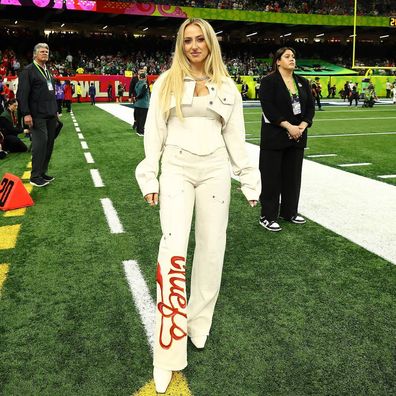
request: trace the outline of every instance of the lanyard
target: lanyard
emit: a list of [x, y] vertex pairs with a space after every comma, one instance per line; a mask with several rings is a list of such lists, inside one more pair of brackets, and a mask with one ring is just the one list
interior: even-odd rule
[[293, 95], [289, 89], [288, 88], [289, 93], [292, 98], [294, 97], [298, 97], [299, 96], [298, 93], [298, 89], [295, 81], [293, 77], [293, 82], [295, 90], [296, 93], [294, 94]]
[[[47, 81], [51, 81], [51, 79], [49, 75], [49, 73], [47, 69], [44, 69], [40, 66], [38, 64], [36, 61], [33, 61], [34, 64], [39, 71]], [[44, 70], [44, 72], [42, 71]]]

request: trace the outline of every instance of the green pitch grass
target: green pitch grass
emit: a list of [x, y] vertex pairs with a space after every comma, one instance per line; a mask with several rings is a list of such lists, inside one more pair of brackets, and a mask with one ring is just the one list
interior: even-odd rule
[[[87, 164], [69, 115], [63, 117], [65, 127], [57, 141], [50, 172], [56, 179], [49, 187], [31, 192], [36, 205], [27, 209], [25, 217], [0, 217], [0, 225], [23, 224], [15, 249], [0, 251], [0, 263], [10, 263], [10, 270], [0, 298], [0, 395], [131, 395], [152, 378], [152, 362], [144, 330], [132, 299], [122, 268], [122, 260], [136, 259], [153, 297], [155, 290], [155, 267], [160, 232], [158, 210], [144, 204], [134, 177], [134, 169], [143, 156], [143, 140], [135, 135], [127, 124], [96, 108], [81, 103], [72, 107], [96, 164]], [[233, 181], [228, 239], [222, 286], [210, 337], [204, 352], [197, 352], [189, 345], [189, 366], [184, 371], [193, 394], [197, 396], [331, 395], [388, 395], [396, 393], [395, 325], [396, 321], [396, 267], [311, 221], [302, 227], [282, 222], [284, 230], [278, 234], [266, 233], [258, 224], [259, 208], [250, 208]], [[395, 136], [309, 140], [310, 153], [345, 149], [345, 161], [382, 163], [377, 173], [393, 172], [390, 146]], [[124, 234], [110, 234], [99, 200], [105, 196], [112, 200], [125, 230]], [[360, 133], [367, 123], [354, 121], [351, 125], [346, 119], [343, 127], [326, 121], [316, 123], [310, 134], [351, 132], [347, 125]], [[0, 173], [10, 172], [21, 176], [29, 160], [29, 154], [18, 154], [0, 162]], [[93, 168], [99, 169], [106, 188], [94, 188], [89, 172]], [[258, 134], [259, 124], [247, 124], [248, 132]], [[316, 118], [329, 118], [333, 111], [327, 109]], [[256, 115], [247, 114], [247, 121], [260, 119], [258, 110]], [[189, 249], [188, 264], [191, 260], [193, 237]], [[371, 161], [364, 155], [364, 151], [371, 154]]]
[[[396, 104], [387, 106], [378, 106], [373, 108], [351, 107], [324, 107], [324, 111], [316, 112], [313, 126], [309, 131], [308, 144], [309, 150], [305, 151], [305, 156], [320, 154], [338, 154], [334, 157], [311, 158], [315, 161], [342, 169], [337, 165], [349, 163], [371, 163], [371, 165], [342, 168], [343, 170], [391, 184], [396, 185], [396, 178], [390, 179], [382, 179], [377, 177], [381, 175], [396, 174]], [[245, 109], [246, 130], [248, 134], [248, 140], [252, 143], [259, 144], [260, 139], [261, 109]], [[392, 132], [393, 134], [382, 134]]]

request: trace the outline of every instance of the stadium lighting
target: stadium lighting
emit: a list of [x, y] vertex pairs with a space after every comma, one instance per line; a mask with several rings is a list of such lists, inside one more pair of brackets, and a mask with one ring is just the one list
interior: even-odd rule
[[348, 36], [351, 38], [354, 37], [353, 33], [352, 35]]
[[390, 36], [388, 35], [383, 35], [379, 37], [380, 39], [384, 38], [388, 38]]
[[62, 22], [61, 27], [64, 27], [66, 25], [63, 23]]
[[254, 32], [254, 33], [247, 34], [246, 37], [250, 37], [258, 34], [258, 32]]
[[104, 25], [102, 29], [104, 30], [108, 28], [108, 25], [105, 25], [105, 27]]
[[217, 35], [223, 33], [223, 30], [219, 31], [215, 33]]
[[18, 22], [19, 21], [15, 20], [14, 24], [18, 24]]
[[287, 33], [282, 36], [284, 37], [291, 36], [292, 33]]
[[316, 37], [320, 37], [324, 36], [324, 33], [320, 33], [322, 34], [317, 34]]
[[143, 29], [143, 31], [147, 31], [148, 29], [148, 27], [147, 27]]

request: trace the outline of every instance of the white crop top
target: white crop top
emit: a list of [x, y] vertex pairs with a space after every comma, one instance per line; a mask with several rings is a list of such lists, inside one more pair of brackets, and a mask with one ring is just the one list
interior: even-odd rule
[[211, 97], [208, 95], [204, 96], [193, 96], [192, 105], [182, 105], [181, 108], [184, 120], [180, 120], [176, 114], [176, 108], [171, 108], [169, 116], [167, 126], [168, 131], [165, 145], [170, 145], [179, 147], [194, 154], [201, 155], [207, 155], [212, 153], [218, 149], [225, 146], [222, 134], [222, 123], [220, 115], [208, 108], [208, 103]]

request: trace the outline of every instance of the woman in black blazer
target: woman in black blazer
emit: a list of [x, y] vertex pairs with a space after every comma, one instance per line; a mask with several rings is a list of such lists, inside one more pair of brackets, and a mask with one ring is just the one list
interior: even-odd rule
[[311, 126], [315, 110], [314, 101], [308, 81], [304, 78], [293, 73], [296, 67], [295, 50], [286, 46], [276, 51], [273, 61], [273, 72], [263, 78], [260, 85], [259, 96], [263, 112], [262, 117], [260, 153], [260, 167], [262, 183], [260, 224], [269, 231], [280, 231], [281, 229], [277, 221], [279, 215], [284, 219], [297, 224], [305, 224], [305, 219], [298, 214], [298, 205], [301, 181], [302, 164], [307, 138], [307, 128]]

